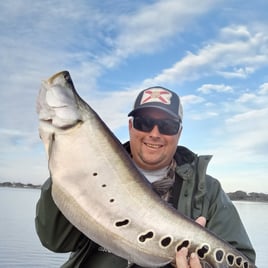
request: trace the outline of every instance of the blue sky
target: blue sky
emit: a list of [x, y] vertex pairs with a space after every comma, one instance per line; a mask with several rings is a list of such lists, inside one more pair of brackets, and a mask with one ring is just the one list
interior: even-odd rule
[[42, 80], [61, 70], [69, 70], [79, 94], [93, 107], [122, 142], [128, 140], [127, 121], [127, 114], [131, 109], [136, 95], [141, 89], [151, 86], [160, 85], [176, 91], [181, 97], [184, 109], [183, 133], [180, 142], [198, 154], [213, 154], [208, 173], [219, 179], [226, 192], [238, 190], [263, 192], [268, 193], [268, 130], [267, 126], [268, 108], [268, 21], [267, 13], [268, 4], [266, 0], [247, 1], [187, 0], [148, 0], [126, 1], [71, 0], [59, 1], [10, 0], [0, 2], [0, 65], [1, 69], [0, 112], [0, 181], [17, 181], [40, 184], [48, 177], [47, 162], [43, 146], [38, 134], [38, 123], [35, 108], [36, 97]]

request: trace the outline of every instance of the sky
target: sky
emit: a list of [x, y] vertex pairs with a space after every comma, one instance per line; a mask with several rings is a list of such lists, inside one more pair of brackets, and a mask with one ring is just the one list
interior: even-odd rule
[[36, 113], [36, 100], [41, 82], [59, 71], [68, 70], [80, 95], [101, 117], [108, 126], [123, 143], [128, 140], [128, 113], [132, 108], [136, 96], [140, 90], [152, 86], [163, 86], [175, 91], [181, 98], [184, 110], [183, 130], [179, 144], [187, 147], [199, 155], [208, 154], [213, 156], [207, 171], [212, 176], [219, 180], [226, 192], [239, 191], [268, 193], [268, 129], [267, 125], [268, 109], [268, 2], [264, 0], [249, 1], [217, 0], [112, 0], [53, 0], [11, 0], [0, 2], [0, 130], [0, 182], [7, 181], [40, 184], [44, 182], [48, 176], [47, 160], [42, 142], [38, 133], [38, 117]]

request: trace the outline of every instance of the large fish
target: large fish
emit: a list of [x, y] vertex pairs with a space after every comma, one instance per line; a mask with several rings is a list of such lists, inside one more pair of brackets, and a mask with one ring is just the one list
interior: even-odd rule
[[69, 73], [64, 70], [43, 82], [38, 96], [37, 109], [39, 116], [39, 132], [45, 146], [48, 157], [48, 164], [53, 183], [52, 188], [53, 199], [59, 208], [69, 221], [88, 237], [109, 251], [126, 259], [130, 262], [146, 267], [159, 267], [167, 264], [174, 260], [176, 251], [182, 247], [188, 247], [190, 252], [197, 252], [205, 267], [222, 268], [251, 268], [256, 267], [247, 258], [228, 244], [221, 240], [205, 229], [179, 213], [164, 202], [154, 193], [147, 181], [134, 166], [131, 159], [117, 139], [93, 109], [84, 101], [80, 98], [75, 89]]

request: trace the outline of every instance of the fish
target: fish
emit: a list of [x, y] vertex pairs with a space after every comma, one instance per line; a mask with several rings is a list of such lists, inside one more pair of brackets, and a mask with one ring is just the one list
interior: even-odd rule
[[183, 247], [187, 247], [190, 252], [196, 252], [205, 268], [253, 268], [257, 267], [248, 258], [229, 244], [177, 211], [161, 199], [153, 190], [147, 179], [138, 171], [129, 155], [125, 150], [121, 143], [91, 106], [81, 98], [75, 88], [69, 71], [60, 71], [42, 82], [37, 99], [37, 111], [39, 122], [39, 135], [44, 145], [48, 160], [48, 167], [52, 181], [52, 196], [55, 203], [64, 215], [72, 224], [89, 238], [108, 251], [142, 267], [160, 267], [174, 261], [176, 252]]

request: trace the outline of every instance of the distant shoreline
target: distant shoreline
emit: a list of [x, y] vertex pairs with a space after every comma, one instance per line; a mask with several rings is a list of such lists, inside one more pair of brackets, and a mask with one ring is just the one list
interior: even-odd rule
[[0, 187], [18, 188], [24, 188], [37, 189], [41, 189], [41, 185], [35, 185], [30, 183], [28, 184], [21, 183], [17, 182], [18, 183], [10, 182], [0, 182]]
[[[268, 194], [260, 193], [254, 193], [256, 192], [248, 193], [244, 192], [244, 191], [239, 190], [234, 192], [228, 193], [227, 194], [232, 201], [243, 201], [262, 202], [268, 202]], [[0, 187], [18, 188], [29, 189], [41, 189], [41, 185], [35, 185], [30, 183], [26, 184], [18, 182], [0, 182]]]

